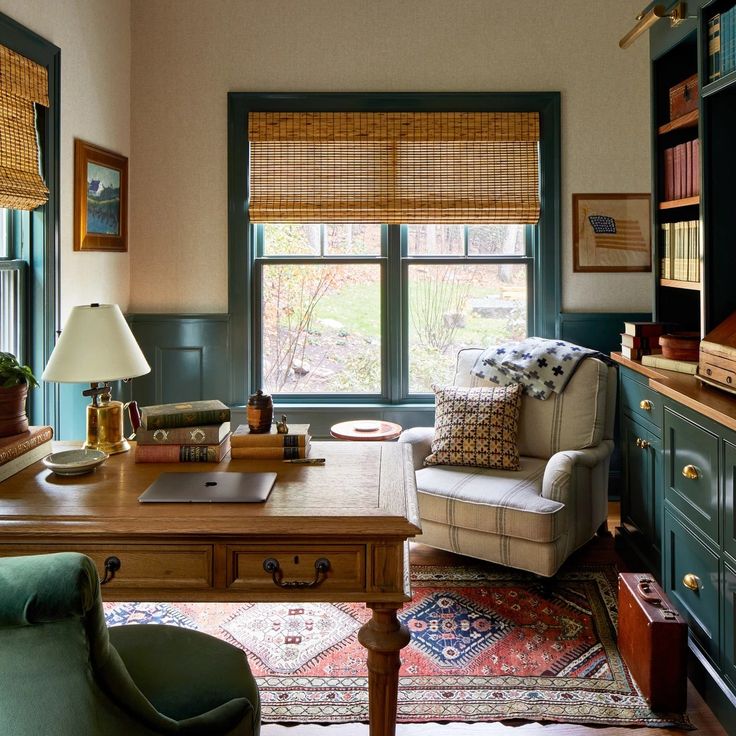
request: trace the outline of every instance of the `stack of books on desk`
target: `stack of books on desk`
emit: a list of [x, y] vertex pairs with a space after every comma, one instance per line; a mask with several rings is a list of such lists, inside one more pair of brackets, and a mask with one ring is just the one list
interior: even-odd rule
[[52, 452], [51, 442], [53, 435], [53, 429], [49, 426], [31, 426], [27, 431], [9, 436], [0, 437], [0, 481], [4, 480], [41, 459]]
[[230, 409], [217, 399], [191, 402], [148, 406], [141, 409], [141, 425], [136, 431], [135, 462], [221, 462], [230, 450]]
[[644, 355], [661, 354], [661, 348], [659, 344], [659, 338], [666, 332], [664, 323], [656, 322], [624, 322], [624, 331], [621, 335], [621, 352], [624, 357], [631, 360], [640, 361]]
[[231, 455], [233, 459], [297, 459], [307, 457], [309, 453], [311, 437], [309, 433], [310, 424], [295, 424], [288, 427], [287, 433], [278, 433], [274, 424], [269, 433], [252, 433], [247, 425], [239, 425], [231, 437]]

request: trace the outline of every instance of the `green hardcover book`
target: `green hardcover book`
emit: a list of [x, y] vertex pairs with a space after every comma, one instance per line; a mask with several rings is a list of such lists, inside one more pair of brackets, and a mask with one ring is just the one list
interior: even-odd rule
[[199, 401], [187, 402], [148, 406], [141, 409], [141, 427], [145, 430], [150, 430], [191, 426], [220, 424], [230, 421], [230, 409], [219, 400], [201, 400]]

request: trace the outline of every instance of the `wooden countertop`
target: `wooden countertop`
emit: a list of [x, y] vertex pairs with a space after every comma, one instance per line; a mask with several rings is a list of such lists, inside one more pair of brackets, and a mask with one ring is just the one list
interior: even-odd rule
[[695, 376], [642, 365], [640, 362], [627, 359], [621, 353], [613, 352], [610, 356], [615, 362], [648, 378], [650, 387], [659, 393], [676, 401], [736, 432], [736, 396], [705, 384], [695, 378]]

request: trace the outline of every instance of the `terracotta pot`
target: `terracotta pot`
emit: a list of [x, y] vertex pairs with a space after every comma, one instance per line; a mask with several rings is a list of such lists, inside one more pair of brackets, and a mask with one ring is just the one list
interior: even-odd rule
[[23, 432], [28, 429], [28, 419], [26, 413], [26, 401], [28, 386], [25, 382], [8, 388], [0, 387], [0, 436], [9, 436]]

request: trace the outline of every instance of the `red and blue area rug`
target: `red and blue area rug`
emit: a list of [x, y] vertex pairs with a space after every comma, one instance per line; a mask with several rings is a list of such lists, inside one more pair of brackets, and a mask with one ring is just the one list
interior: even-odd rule
[[[558, 574], [555, 588], [546, 594], [533, 575], [487, 564], [469, 566], [413, 565], [411, 570], [413, 599], [399, 614], [412, 633], [411, 643], [402, 651], [398, 709], [398, 722], [485, 722], [515, 719], [620, 726], [652, 726], [692, 728], [685, 714], [652, 713], [630, 675], [616, 647], [617, 602], [616, 569], [612, 566], [583, 566]], [[105, 603], [108, 625], [163, 623], [193, 628], [218, 636], [245, 650], [260, 687], [264, 722], [297, 723], [341, 723], [368, 720], [365, 651], [356, 639], [358, 630], [371, 614], [362, 604], [170, 603]]]

